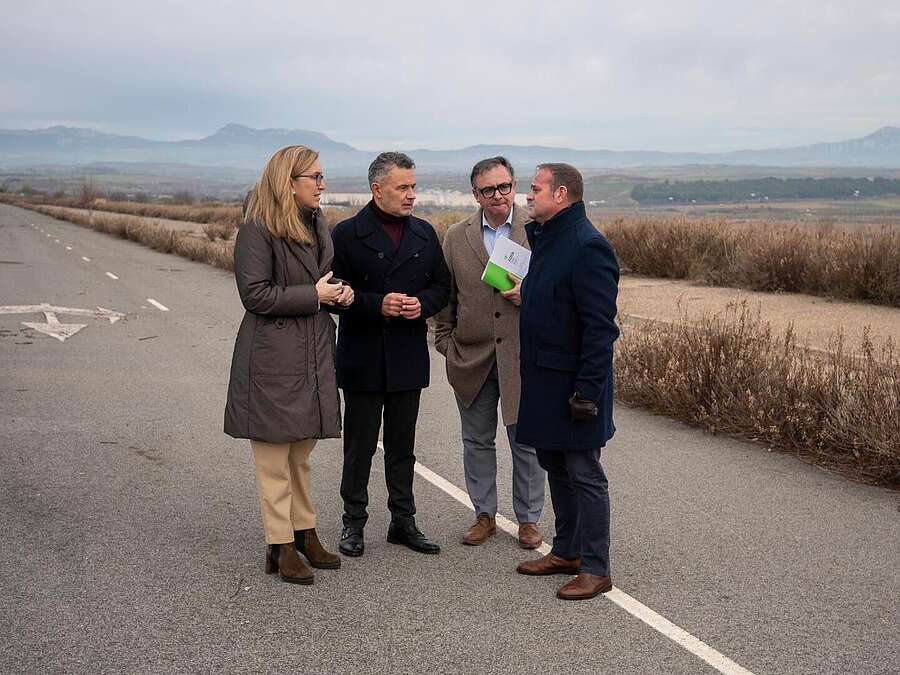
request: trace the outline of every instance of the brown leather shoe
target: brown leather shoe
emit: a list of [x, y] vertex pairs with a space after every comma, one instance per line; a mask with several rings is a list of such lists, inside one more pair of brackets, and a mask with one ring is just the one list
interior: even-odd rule
[[609, 592], [612, 588], [612, 583], [609, 576], [601, 576], [583, 572], [579, 572], [576, 577], [565, 584], [557, 591], [557, 597], [564, 600], [579, 600], [590, 599], [601, 593]]
[[550, 553], [540, 558], [526, 561], [519, 564], [516, 569], [518, 573], [526, 575], [578, 574], [580, 567], [580, 558], [570, 559], [565, 559]]
[[466, 545], [473, 546], [481, 545], [490, 537], [496, 533], [496, 527], [495, 518], [481, 512], [478, 516], [475, 522], [467, 531], [462, 539], [462, 543]]
[[308, 585], [312, 584], [314, 580], [313, 571], [302, 561], [297, 552], [294, 543], [288, 543], [276, 544], [267, 546], [265, 572], [269, 574], [279, 573], [282, 580], [289, 583]]
[[518, 535], [518, 542], [520, 547], [524, 549], [535, 549], [541, 546], [543, 541], [535, 523], [524, 522], [519, 524]]
[[341, 560], [339, 556], [325, 550], [317, 536], [316, 529], [294, 530], [296, 550], [305, 556], [313, 568], [324, 569], [338, 569], [341, 565]]

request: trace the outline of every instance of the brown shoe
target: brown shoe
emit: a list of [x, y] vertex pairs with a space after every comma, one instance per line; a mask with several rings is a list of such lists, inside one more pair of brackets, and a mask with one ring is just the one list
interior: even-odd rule
[[565, 559], [550, 553], [540, 558], [523, 562], [517, 566], [516, 571], [521, 574], [528, 575], [576, 574], [580, 571], [580, 558], [570, 559]]
[[557, 591], [557, 597], [564, 600], [579, 600], [590, 599], [601, 593], [609, 592], [612, 588], [612, 583], [609, 576], [601, 576], [583, 572], [579, 572], [576, 577], [565, 584]]
[[312, 567], [320, 569], [338, 569], [341, 565], [341, 560], [339, 556], [324, 549], [317, 536], [315, 528], [304, 530], [294, 530], [295, 542], [295, 548], [306, 557]]
[[289, 583], [308, 585], [312, 584], [314, 580], [313, 571], [302, 561], [297, 552], [293, 542], [277, 544], [267, 546], [265, 572], [269, 574], [279, 573], [282, 580]]
[[467, 531], [462, 539], [462, 543], [466, 545], [473, 546], [481, 545], [490, 537], [496, 533], [496, 529], [495, 518], [481, 512], [478, 516], [475, 522]]
[[524, 522], [519, 524], [518, 535], [518, 542], [520, 547], [524, 549], [535, 549], [541, 546], [543, 541], [535, 523]]

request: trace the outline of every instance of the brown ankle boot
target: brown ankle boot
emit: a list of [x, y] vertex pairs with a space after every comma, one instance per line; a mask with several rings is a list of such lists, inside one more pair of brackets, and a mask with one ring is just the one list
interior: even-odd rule
[[306, 530], [295, 530], [294, 532], [296, 549], [306, 557], [312, 567], [320, 569], [338, 569], [341, 565], [341, 560], [339, 556], [324, 549], [317, 536], [316, 530], [314, 528]]
[[265, 573], [270, 574], [280, 573], [281, 580], [290, 583], [308, 585], [312, 584], [314, 580], [313, 572], [302, 560], [297, 553], [294, 543], [267, 545]]

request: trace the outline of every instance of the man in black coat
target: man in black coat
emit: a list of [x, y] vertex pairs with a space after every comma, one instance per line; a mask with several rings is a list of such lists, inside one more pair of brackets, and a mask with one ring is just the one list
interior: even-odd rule
[[391, 520], [387, 540], [424, 553], [439, 553], [439, 546], [425, 537], [416, 527], [413, 489], [415, 432], [421, 389], [428, 386], [430, 369], [426, 319], [438, 313], [448, 302], [451, 280], [438, 238], [430, 224], [411, 215], [415, 199], [414, 162], [404, 153], [388, 152], [380, 154], [369, 167], [368, 177], [373, 199], [355, 216], [338, 224], [332, 232], [335, 256], [332, 269], [335, 276], [349, 283], [355, 292], [355, 302], [341, 315], [336, 350], [337, 385], [344, 392], [344, 458], [341, 493], [344, 502], [343, 529], [339, 548], [344, 555], [359, 556], [364, 552], [363, 529], [367, 520], [368, 482], [383, 414], [385, 471]]
[[577, 600], [591, 598], [612, 588], [609, 569], [609, 500], [607, 479], [600, 462], [600, 450], [613, 435], [613, 344], [619, 334], [615, 319], [619, 270], [615, 255], [606, 238], [595, 229], [584, 213], [582, 176], [575, 168], [566, 164], [539, 164], [527, 197], [529, 214], [535, 221], [526, 226], [532, 253], [529, 270], [521, 289], [520, 329], [521, 389], [517, 441], [535, 447], [539, 463], [547, 472], [556, 519], [556, 534], [551, 552], [542, 558], [521, 563], [516, 570], [524, 575], [578, 574], [556, 592], [560, 599]]

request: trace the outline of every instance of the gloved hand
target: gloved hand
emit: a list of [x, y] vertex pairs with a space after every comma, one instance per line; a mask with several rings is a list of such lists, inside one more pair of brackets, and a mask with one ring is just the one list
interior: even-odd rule
[[598, 408], [595, 402], [583, 396], [576, 391], [569, 399], [570, 410], [571, 416], [573, 421], [585, 421], [590, 420], [598, 415]]

